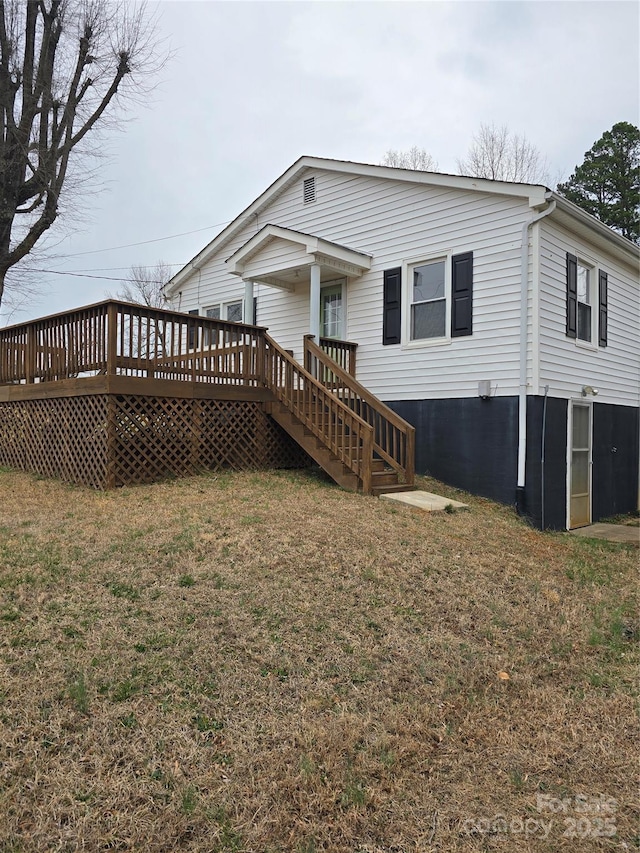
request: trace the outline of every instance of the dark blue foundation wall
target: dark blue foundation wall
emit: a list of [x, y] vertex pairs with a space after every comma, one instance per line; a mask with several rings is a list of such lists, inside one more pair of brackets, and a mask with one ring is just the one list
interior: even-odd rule
[[416, 470], [418, 474], [428, 474], [446, 483], [506, 504], [514, 504], [517, 478], [518, 416], [518, 397], [496, 397], [486, 400], [476, 397], [459, 399], [398, 401], [386, 404], [416, 428]]
[[[548, 529], [566, 529], [567, 497], [567, 429], [568, 401], [549, 397], [547, 401], [544, 453], [544, 474], [542, 462], [542, 429], [544, 406], [544, 397], [527, 397], [527, 444], [526, 469], [525, 513], [536, 527]], [[593, 402], [592, 467], [592, 522], [637, 509], [638, 491], [638, 408]], [[542, 485], [544, 478], [544, 504]]]
[[[518, 397], [499, 397], [484, 401], [479, 398], [387, 402], [388, 406], [416, 427], [416, 470], [418, 474], [428, 474], [446, 483], [509, 505], [516, 503], [518, 432]], [[567, 400], [549, 397], [546, 404], [544, 458], [542, 440], [545, 405], [543, 396], [528, 396], [527, 403], [526, 483], [524, 493], [519, 496], [518, 509], [536, 528], [566, 530], [567, 496]], [[593, 402], [592, 521], [636, 510], [638, 498], [638, 444], [639, 416], [637, 408]]]
[[593, 402], [593, 417], [592, 516], [594, 521], [614, 515], [632, 512], [637, 509], [638, 496], [639, 408]]
[[[547, 398], [545, 426], [544, 461], [543, 465], [542, 433], [544, 409], [544, 398], [540, 396], [528, 396], [527, 401], [527, 448], [526, 452], [524, 513], [533, 525], [540, 528], [566, 530], [567, 496], [567, 423], [568, 403], [567, 399]], [[544, 480], [544, 503], [542, 499], [543, 491]]]

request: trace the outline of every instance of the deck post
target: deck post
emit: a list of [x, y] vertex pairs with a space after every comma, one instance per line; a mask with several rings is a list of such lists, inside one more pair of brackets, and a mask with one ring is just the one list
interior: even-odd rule
[[308, 341], [314, 341], [314, 335], [308, 334], [303, 336], [303, 344], [304, 356], [303, 365], [306, 371], [312, 374], [316, 379], [317, 376], [313, 369], [313, 357], [310, 349], [307, 344]]
[[117, 332], [118, 310], [117, 305], [113, 303], [109, 303], [107, 307], [107, 342], [106, 365], [107, 375], [115, 375], [117, 362], [116, 358], [117, 350]]
[[264, 333], [260, 331], [255, 339], [254, 343], [256, 360], [256, 373], [259, 383], [263, 385], [268, 385], [267, 378], [266, 342], [264, 337]]
[[105, 473], [106, 477], [105, 487], [112, 490], [116, 485], [116, 464], [117, 442], [117, 425], [116, 402], [114, 395], [108, 394], [106, 398], [107, 402], [107, 420], [106, 424], [107, 434], [106, 450], [107, 454], [106, 467]]
[[36, 363], [36, 352], [37, 348], [36, 343], [36, 333], [35, 326], [32, 324], [28, 326], [25, 357], [25, 375], [26, 383], [34, 383], [35, 379]]

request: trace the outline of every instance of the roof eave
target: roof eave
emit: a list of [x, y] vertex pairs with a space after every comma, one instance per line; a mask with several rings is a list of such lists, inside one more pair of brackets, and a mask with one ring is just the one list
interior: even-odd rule
[[305, 155], [299, 158], [256, 199], [232, 221], [186, 265], [177, 273], [165, 287], [166, 295], [171, 295], [220, 248], [252, 217], [256, 215], [293, 181], [308, 169], [329, 169], [334, 172], [353, 173], [360, 175], [463, 190], [492, 193], [525, 199], [533, 210], [543, 210], [550, 200], [555, 200], [557, 207], [621, 250], [629, 257], [637, 261], [640, 256], [640, 251], [637, 246], [566, 199], [542, 185], [496, 181], [480, 178], [421, 171], [314, 157]]
[[263, 208], [305, 170], [315, 168], [374, 177], [453, 188], [494, 193], [525, 198], [532, 208], [540, 209], [546, 205], [548, 189], [542, 185], [520, 184], [463, 176], [421, 171], [308, 156], [304, 155], [296, 161], [253, 202], [233, 220], [187, 264], [177, 273], [165, 287], [167, 295], [173, 294], [194, 271], [198, 271], [202, 266], [250, 217], [260, 213]]
[[569, 200], [555, 192], [548, 192], [548, 198], [555, 201], [557, 209], [561, 210], [622, 251], [636, 264], [640, 261], [640, 247], [599, 220]]

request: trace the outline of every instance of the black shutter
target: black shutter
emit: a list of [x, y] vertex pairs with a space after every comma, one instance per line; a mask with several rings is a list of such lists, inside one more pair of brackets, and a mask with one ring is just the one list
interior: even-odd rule
[[577, 257], [567, 252], [566, 259], [566, 335], [571, 338], [577, 338]]
[[602, 347], [607, 347], [607, 331], [608, 309], [608, 276], [606, 272], [599, 270], [599, 300], [598, 323], [598, 345]]
[[383, 300], [383, 345], [399, 344], [401, 340], [401, 267], [384, 271]]
[[257, 325], [257, 307], [258, 301], [257, 297], [253, 297], [253, 325]]
[[467, 252], [452, 257], [452, 294], [451, 337], [467, 336], [472, 334], [472, 308], [473, 286], [473, 252]]
[[[192, 321], [188, 321], [187, 327], [188, 331], [188, 349], [196, 349], [196, 343], [197, 329], [196, 324]], [[199, 316], [199, 309], [194, 309], [187, 312], [192, 316]]]

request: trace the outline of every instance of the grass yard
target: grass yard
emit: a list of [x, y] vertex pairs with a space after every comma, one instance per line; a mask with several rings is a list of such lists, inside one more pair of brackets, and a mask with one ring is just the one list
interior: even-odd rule
[[638, 640], [636, 601], [638, 549], [530, 529], [508, 509], [423, 479], [422, 486], [471, 503], [471, 511], [427, 515], [364, 496], [348, 494], [310, 473], [225, 473], [102, 494], [4, 470], [0, 474], [0, 840], [1, 853], [33, 851], [242, 851], [254, 853], [426, 853], [430, 851], [542, 851], [637, 850], [637, 729], [633, 699]]

